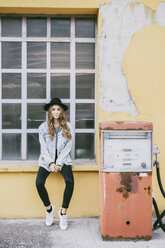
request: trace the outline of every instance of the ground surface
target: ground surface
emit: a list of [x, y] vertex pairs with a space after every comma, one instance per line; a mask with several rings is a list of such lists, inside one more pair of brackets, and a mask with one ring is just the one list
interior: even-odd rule
[[81, 218], [79, 219], [68, 219], [69, 227], [67, 231], [60, 231], [58, 223], [59, 223], [58, 219], [55, 219], [53, 225], [50, 227], [45, 227], [45, 219], [37, 219], [15, 220], [0, 220], [0, 248], [108, 248], [106, 247], [113, 248], [161, 248], [165, 247], [165, 233], [160, 229], [153, 231], [153, 235], [151, 241], [104, 241], [102, 240], [99, 228], [99, 218]]

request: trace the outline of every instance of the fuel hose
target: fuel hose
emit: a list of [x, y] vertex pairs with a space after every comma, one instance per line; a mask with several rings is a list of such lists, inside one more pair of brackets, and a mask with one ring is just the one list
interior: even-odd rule
[[[155, 229], [162, 228], [162, 229], [165, 233], [165, 224], [162, 223], [162, 219], [165, 215], [165, 208], [164, 210], [160, 215], [160, 213], [156, 202], [154, 198], [153, 199], [153, 203], [157, 219], [153, 225], [154, 230]], [[160, 173], [159, 164], [158, 160], [157, 162], [156, 160], [154, 165], [156, 165], [156, 171], [158, 183], [160, 190], [164, 198], [165, 198], [165, 192], [163, 188], [163, 186], [161, 180]]]

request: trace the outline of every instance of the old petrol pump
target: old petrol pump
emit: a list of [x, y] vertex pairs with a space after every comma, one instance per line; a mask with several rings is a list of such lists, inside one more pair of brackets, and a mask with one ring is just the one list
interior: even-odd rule
[[140, 122], [103, 122], [99, 124], [100, 134], [100, 169], [99, 173], [100, 177], [100, 227], [102, 238], [106, 240], [142, 239], [149, 240], [152, 236], [152, 179], [153, 151], [152, 132], [153, 128], [152, 123]]

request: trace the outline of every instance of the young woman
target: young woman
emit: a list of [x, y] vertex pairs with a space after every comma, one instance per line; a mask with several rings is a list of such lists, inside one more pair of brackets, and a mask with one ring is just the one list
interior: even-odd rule
[[60, 172], [64, 179], [66, 184], [63, 196], [63, 201], [61, 209], [59, 210], [60, 226], [61, 230], [66, 230], [68, 226], [67, 221], [67, 217], [66, 213], [72, 196], [74, 185], [74, 180], [71, 166], [72, 162], [70, 155], [72, 144], [73, 134], [73, 130], [70, 123], [66, 121], [64, 113], [68, 108], [65, 104], [63, 104], [59, 98], [53, 98], [50, 102], [44, 106], [44, 110], [48, 112], [47, 123], [46, 121], [41, 124], [39, 128], [39, 137], [41, 152], [39, 159], [39, 168], [36, 180], [36, 186], [40, 197], [43, 203], [46, 208], [46, 225], [48, 226], [52, 225], [53, 221], [53, 217], [55, 209], [55, 206], [51, 204], [45, 185], [46, 180], [50, 173], [51, 172], [57, 173]]

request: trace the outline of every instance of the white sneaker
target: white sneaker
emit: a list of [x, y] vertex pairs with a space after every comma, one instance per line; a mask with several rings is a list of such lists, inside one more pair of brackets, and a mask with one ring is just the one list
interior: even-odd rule
[[59, 214], [60, 221], [59, 225], [61, 230], [66, 230], [68, 226], [67, 219], [67, 215], [65, 214], [66, 215], [61, 215], [61, 209], [60, 209], [58, 214]]
[[46, 226], [51, 226], [53, 222], [53, 217], [55, 209], [55, 206], [54, 205], [50, 205], [52, 206], [52, 211], [50, 213], [46, 211]]

